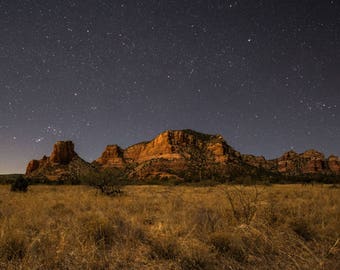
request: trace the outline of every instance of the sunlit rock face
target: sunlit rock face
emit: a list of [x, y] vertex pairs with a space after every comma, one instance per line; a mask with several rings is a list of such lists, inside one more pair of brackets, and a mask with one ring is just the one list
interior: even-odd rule
[[201, 166], [209, 167], [214, 166], [218, 169], [222, 167], [224, 171], [230, 165], [234, 166], [242, 163], [240, 153], [236, 151], [226, 143], [222, 136], [218, 135], [209, 135], [189, 130], [169, 130], [160, 134], [150, 141], [136, 144], [129, 147], [124, 150], [116, 145], [108, 146], [100, 157], [93, 164], [100, 168], [111, 168], [109, 167], [123, 168], [134, 164], [134, 168], [128, 174], [141, 178], [150, 175], [158, 174], [162, 175], [181, 174], [195, 166]]
[[160, 134], [150, 141], [136, 144], [124, 149], [116, 145], [107, 146], [101, 157], [97, 159], [94, 163], [99, 169], [112, 168], [128, 169], [128, 175], [133, 177], [142, 178], [152, 175], [183, 175], [196, 167], [196, 170], [214, 171], [217, 175], [228, 175], [238, 173], [251, 174], [261, 171], [261, 173], [266, 172], [291, 176], [325, 174], [340, 174], [339, 158], [332, 156], [328, 159], [321, 153], [315, 150], [309, 150], [301, 154], [291, 151], [284, 153], [281, 157], [271, 160], [267, 160], [262, 156], [246, 155], [242, 155], [227, 144], [221, 135], [209, 135], [189, 130], [169, 130]]
[[139, 143], [123, 149], [116, 145], [108, 145], [100, 157], [90, 164], [81, 159], [75, 151], [74, 143], [70, 141], [60, 141], [56, 143], [50, 156], [45, 156], [39, 160], [32, 160], [27, 164], [26, 175], [32, 177], [43, 176], [50, 180], [58, 180], [67, 177], [77, 177], [81, 174], [108, 169], [118, 170], [126, 179], [145, 179], [154, 177], [161, 178], [192, 179], [204, 179], [218, 178], [222, 180], [239, 175], [273, 175], [299, 176], [304, 175], [326, 175], [335, 174], [340, 175], [340, 161], [338, 157], [332, 155], [327, 159], [323, 154], [315, 150], [309, 150], [300, 154], [290, 150], [277, 159], [267, 160], [262, 156], [242, 155], [227, 144], [221, 135], [209, 135], [190, 130], [167, 130], [150, 141]]
[[108, 168], [113, 167], [121, 168], [125, 166], [125, 161], [123, 156], [124, 152], [118, 145], [108, 145], [105, 150], [102, 154], [94, 163], [104, 168]]
[[189, 158], [196, 153], [202, 155], [202, 157], [213, 160], [217, 162], [223, 162], [227, 160], [229, 155], [236, 155], [236, 152], [229, 147], [221, 136], [208, 135], [188, 130], [176, 130], [174, 131], [166, 131], [160, 134], [150, 142], [137, 144], [127, 148], [124, 152], [124, 156], [126, 159], [130, 159], [137, 162], [145, 161], [157, 158], [169, 159], [169, 160], [185, 158]]

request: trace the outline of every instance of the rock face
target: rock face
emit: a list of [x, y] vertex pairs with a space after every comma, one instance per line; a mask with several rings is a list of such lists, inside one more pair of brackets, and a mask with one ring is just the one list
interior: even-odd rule
[[40, 164], [41, 163], [37, 160], [31, 160], [28, 164], [26, 170], [26, 175], [28, 175], [35, 171], [39, 168]]
[[160, 134], [151, 141], [136, 144], [125, 149], [121, 149], [119, 146], [115, 145], [108, 146], [100, 157], [94, 163], [99, 169], [106, 168], [118, 168], [127, 170], [130, 177], [137, 178], [145, 178], [153, 175], [182, 177], [186, 175], [192, 178], [194, 174], [207, 177], [215, 174], [225, 178], [231, 175], [244, 174], [265, 173], [292, 176], [308, 175], [331, 174], [340, 174], [340, 162], [338, 157], [332, 156], [328, 159], [320, 152], [313, 150], [309, 150], [301, 154], [291, 151], [287, 152], [279, 158], [271, 160], [267, 160], [262, 156], [246, 155], [242, 155], [226, 143], [222, 136], [218, 135], [210, 135], [204, 134], [190, 130], [169, 130]]
[[117, 145], [108, 145], [105, 150], [102, 154], [95, 162], [96, 164], [100, 164], [103, 168], [108, 168], [112, 167], [121, 168], [125, 166], [125, 161], [123, 155], [124, 155], [124, 151]]
[[50, 162], [58, 164], [67, 164], [72, 161], [71, 160], [77, 156], [77, 155], [74, 150], [74, 145], [72, 141], [58, 141], [54, 146], [53, 152], [51, 153], [50, 158], [49, 157]]
[[80, 175], [107, 169], [113, 169], [129, 179], [172, 178], [179, 180], [190, 180], [215, 179], [227, 180], [233, 177], [254, 175], [255, 176], [264, 175], [276, 177], [282, 175], [286, 176], [327, 175], [340, 175], [340, 158], [332, 155], [328, 159], [321, 153], [315, 150], [309, 150], [300, 154], [290, 150], [277, 159], [267, 160], [262, 156], [242, 155], [227, 144], [221, 135], [212, 135], [204, 134], [190, 130], [169, 130], [160, 134], [150, 141], [139, 143], [123, 149], [116, 145], [108, 145], [100, 157], [91, 164], [86, 162], [78, 156], [74, 149], [74, 144], [70, 141], [62, 141], [55, 144], [52, 152], [49, 157], [44, 156], [41, 160], [31, 160], [27, 166], [26, 175], [30, 177], [38, 177], [43, 176], [49, 180], [72, 179]]
[[327, 170], [325, 156], [321, 153], [317, 151], [313, 150], [309, 150], [309, 151], [304, 152], [301, 156], [302, 163], [301, 170], [303, 174], [321, 174]]
[[335, 156], [330, 156], [327, 160], [323, 154], [315, 150], [308, 150], [303, 153], [299, 154], [294, 151], [290, 151], [285, 153], [280, 157], [276, 159], [271, 160], [267, 160], [263, 157], [258, 157], [250, 155], [242, 155], [244, 162], [253, 166], [267, 170], [271, 172], [289, 176], [314, 175], [332, 175], [330, 174], [340, 175], [340, 162], [339, 158]]
[[200, 133], [190, 130], [169, 130], [160, 134], [152, 140], [148, 142], [139, 143], [129, 147], [124, 150], [116, 145], [112, 145], [107, 147], [100, 158], [93, 163], [100, 168], [127, 168], [125, 167], [133, 168], [129, 173], [130, 176], [140, 178], [157, 175], [161, 177], [165, 175], [177, 177], [186, 173], [198, 174], [207, 173], [207, 170], [214, 168], [225, 173], [233, 167], [241, 166], [242, 161], [240, 153], [236, 151], [226, 143], [222, 136], [218, 135], [209, 135]]
[[242, 159], [244, 163], [248, 164], [255, 167], [260, 168], [267, 170], [275, 170], [276, 165], [274, 161], [271, 161], [267, 160], [262, 156], [246, 155], [242, 155]]
[[74, 150], [74, 146], [73, 142], [69, 141], [58, 141], [54, 146], [53, 150], [50, 157], [45, 156], [39, 160], [33, 160], [28, 163], [26, 170], [26, 176], [30, 178], [45, 178], [50, 181], [67, 180], [74, 180], [83, 174], [87, 174], [91, 171], [95, 170], [92, 165], [86, 162], [78, 156]]
[[299, 161], [299, 154], [294, 151], [291, 151], [284, 153], [283, 156], [274, 161], [277, 163], [277, 168], [278, 172], [283, 174], [294, 175], [298, 173], [297, 169], [298, 167]]
[[315, 150], [309, 150], [301, 154], [299, 154], [293, 151], [289, 151], [275, 161], [277, 162], [277, 168], [278, 172], [287, 175], [292, 175], [315, 174], [324, 174], [331, 173], [327, 165], [327, 161], [322, 153]]
[[329, 169], [330, 169], [332, 173], [339, 175], [340, 175], [340, 158], [336, 156], [332, 155], [328, 158], [328, 160], [327, 161]]

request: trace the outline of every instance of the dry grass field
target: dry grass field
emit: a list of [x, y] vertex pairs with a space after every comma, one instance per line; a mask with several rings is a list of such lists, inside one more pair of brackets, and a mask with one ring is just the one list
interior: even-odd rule
[[95, 189], [85, 186], [31, 186], [26, 194], [10, 192], [9, 186], [0, 186], [0, 269], [191, 269], [340, 269], [340, 189], [319, 185], [310, 186], [294, 185], [282, 185], [250, 187], [222, 186], [211, 187], [163, 186], [128, 186], [123, 188], [123, 195], [114, 197], [102, 195]]

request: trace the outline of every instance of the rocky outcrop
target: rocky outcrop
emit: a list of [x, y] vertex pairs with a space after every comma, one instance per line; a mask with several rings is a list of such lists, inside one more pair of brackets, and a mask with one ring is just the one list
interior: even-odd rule
[[299, 154], [294, 151], [290, 151], [285, 153], [280, 157], [273, 162], [277, 163], [277, 170], [278, 172], [283, 174], [294, 175], [298, 173], [299, 161]]
[[321, 174], [325, 172], [327, 170], [325, 156], [321, 153], [317, 151], [313, 150], [308, 150], [301, 155], [302, 165], [301, 172], [304, 174]]
[[94, 162], [98, 168], [119, 168], [124, 169], [128, 168], [128, 173], [131, 177], [144, 178], [149, 175], [174, 175], [179, 176], [187, 174], [194, 174], [193, 171], [200, 174], [204, 171], [207, 177], [212, 174], [226, 176], [238, 174], [252, 174], [257, 173], [280, 174], [290, 176], [327, 174], [340, 174], [340, 163], [338, 157], [332, 156], [328, 159], [321, 153], [315, 150], [309, 150], [301, 154], [291, 151], [287, 152], [279, 158], [271, 160], [267, 160], [262, 156], [246, 155], [242, 155], [227, 144], [221, 135], [210, 135], [204, 134], [190, 130], [169, 130], [160, 134], [150, 141], [136, 144], [125, 149], [122, 149], [116, 145], [108, 146], [105, 150], [101, 157]]
[[[286, 153], [281, 157], [273, 161], [277, 162], [277, 169], [279, 173], [286, 175], [295, 175], [295, 176], [307, 174], [311, 175], [316, 174], [327, 174], [336, 173], [336, 157], [332, 158], [330, 164], [327, 160], [323, 154], [315, 150], [308, 150], [303, 153], [299, 154], [293, 151], [290, 151]], [[334, 166], [332, 170], [329, 164]]]
[[26, 170], [26, 176], [29, 178], [42, 178], [53, 181], [66, 180], [74, 180], [78, 178], [83, 175], [95, 170], [93, 166], [82, 159], [78, 155], [74, 150], [74, 146], [73, 142], [69, 141], [58, 141], [54, 146], [51, 154], [49, 157], [45, 156], [39, 160], [33, 160], [28, 163]]
[[125, 166], [124, 151], [117, 145], [108, 145], [102, 155], [93, 163], [100, 166], [104, 168], [112, 168], [110, 167], [122, 168]]
[[340, 159], [333, 155], [327, 158], [321, 153], [315, 150], [309, 150], [301, 154], [291, 151], [284, 153], [281, 157], [271, 160], [266, 160], [263, 156], [243, 155], [228, 145], [221, 135], [212, 135], [204, 134], [190, 130], [169, 130], [160, 134], [150, 141], [139, 143], [123, 149], [116, 145], [108, 145], [100, 157], [91, 164], [86, 162], [78, 156], [74, 149], [74, 144], [70, 141], [62, 141], [56, 143], [50, 156], [44, 156], [41, 160], [31, 160], [27, 166], [26, 175], [30, 177], [44, 176], [49, 180], [57, 180], [78, 177], [82, 174], [108, 169], [112, 169], [127, 178], [132, 179], [165, 178], [173, 178], [179, 180], [219, 179], [223, 181], [235, 177], [247, 175], [276, 177], [282, 175], [286, 176], [327, 175], [340, 175]]
[[127, 148], [124, 152], [124, 157], [135, 162], [141, 162], [154, 159], [160, 159], [160, 158], [169, 160], [182, 159], [188, 159], [197, 157], [199, 155], [204, 159], [209, 159], [218, 162], [222, 162], [241, 156], [227, 144], [221, 136], [217, 135], [208, 135], [189, 130], [169, 130], [160, 134], [155, 138], [152, 141], [135, 145]]
[[275, 162], [268, 160], [267, 160], [262, 156], [257, 156], [246, 154], [241, 156], [243, 157], [242, 158], [243, 162], [249, 165], [259, 168], [267, 170], [275, 170], [276, 166]]
[[35, 171], [39, 168], [40, 164], [41, 163], [37, 160], [31, 160], [28, 164], [26, 170], [26, 175], [28, 175]]
[[72, 141], [58, 141], [54, 146], [53, 152], [51, 153], [50, 158], [49, 157], [50, 162], [58, 164], [67, 164], [71, 162], [73, 158], [75, 158], [77, 155], [74, 150], [74, 145]]
[[327, 161], [329, 169], [331, 170], [331, 172], [335, 174], [339, 174], [340, 176], [340, 158], [336, 156], [332, 155], [328, 158], [328, 160]]
[[150, 175], [159, 175], [160, 177], [173, 174], [174, 176], [183, 175], [190, 172], [192, 173], [201, 174], [204, 166], [204, 172], [213, 167], [219, 171], [227, 171], [230, 167], [241, 166], [241, 154], [228, 145], [221, 135], [210, 135], [204, 134], [190, 130], [169, 130], [160, 134], [150, 141], [136, 144], [127, 148], [124, 150], [116, 145], [108, 146], [100, 157], [93, 163], [100, 168], [127, 168], [125, 167], [133, 168], [129, 173], [130, 176], [141, 178]]

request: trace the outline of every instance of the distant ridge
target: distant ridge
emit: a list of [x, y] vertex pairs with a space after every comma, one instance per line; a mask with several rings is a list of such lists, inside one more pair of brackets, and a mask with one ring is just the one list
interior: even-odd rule
[[321, 153], [315, 150], [309, 150], [300, 154], [290, 151], [285, 153], [277, 159], [267, 160], [263, 156], [243, 155], [230, 146], [221, 135], [210, 135], [187, 129], [185, 130], [168, 130], [158, 135], [150, 141], [135, 144], [124, 149], [115, 144], [107, 146], [102, 155], [90, 164], [81, 159], [74, 150], [74, 144], [70, 141], [56, 143], [50, 157], [45, 156], [40, 160], [33, 160], [27, 165], [26, 173], [27, 177], [44, 177], [51, 181], [72, 177], [77, 177], [96, 171], [107, 169], [119, 170], [126, 179], [137, 180], [160, 179], [175, 179], [179, 181], [193, 180], [198, 181], [207, 179], [220, 180], [226, 180], [241, 176], [261, 177], [263, 175], [289, 176], [340, 175], [340, 158], [333, 155], [327, 158]]

